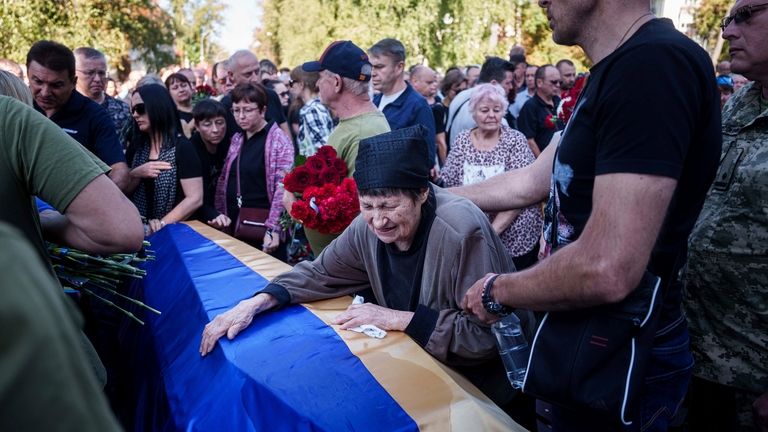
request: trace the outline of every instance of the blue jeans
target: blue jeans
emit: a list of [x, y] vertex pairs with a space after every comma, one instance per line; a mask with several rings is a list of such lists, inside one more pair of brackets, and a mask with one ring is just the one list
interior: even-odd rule
[[[604, 417], [590, 412], [580, 412], [539, 402], [537, 406], [537, 414], [546, 421], [539, 421], [539, 431], [585, 431], [660, 432], [668, 429], [684, 398], [692, 375], [693, 359], [689, 346], [689, 336], [685, 318], [681, 316], [672, 323], [658, 330], [654, 340], [654, 346], [641, 393], [641, 409], [640, 420], [628, 426], [606, 421]], [[551, 424], [546, 424], [547, 419]]]

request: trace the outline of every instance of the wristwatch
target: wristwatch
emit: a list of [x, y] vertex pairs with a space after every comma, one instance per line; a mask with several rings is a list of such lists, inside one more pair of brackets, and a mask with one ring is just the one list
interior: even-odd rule
[[482, 302], [486, 311], [491, 314], [503, 316], [511, 313], [511, 309], [495, 301], [491, 295], [491, 290], [494, 282], [499, 275], [500, 274], [493, 274], [485, 280], [483, 285]]

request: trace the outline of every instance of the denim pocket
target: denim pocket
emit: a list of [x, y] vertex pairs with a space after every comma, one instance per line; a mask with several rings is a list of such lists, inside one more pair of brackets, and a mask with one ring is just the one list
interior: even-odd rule
[[677, 328], [657, 338], [656, 343], [651, 352], [651, 357], [644, 382], [643, 395], [643, 404], [641, 418], [641, 431], [662, 431], [667, 429], [670, 422], [677, 412], [686, 394], [691, 377], [694, 362], [689, 346], [689, 338], [686, 323], [682, 320]]

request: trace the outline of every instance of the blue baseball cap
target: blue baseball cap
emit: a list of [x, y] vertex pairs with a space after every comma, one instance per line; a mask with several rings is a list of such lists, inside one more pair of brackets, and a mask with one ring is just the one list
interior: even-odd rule
[[318, 61], [305, 62], [302, 66], [302, 70], [309, 72], [317, 72], [326, 70], [357, 81], [366, 82], [371, 79], [372, 68], [367, 55], [363, 50], [350, 41], [337, 41], [333, 42], [326, 48]]

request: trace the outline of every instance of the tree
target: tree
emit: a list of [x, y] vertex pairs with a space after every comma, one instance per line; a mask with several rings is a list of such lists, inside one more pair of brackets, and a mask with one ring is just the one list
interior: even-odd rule
[[223, 12], [226, 6], [219, 0], [171, 0], [170, 5], [174, 24], [176, 40], [176, 48], [183, 63], [186, 67], [199, 62], [211, 61], [214, 54], [219, 51], [219, 47], [213, 42], [212, 37], [223, 23]]
[[107, 55], [112, 66], [118, 69], [118, 74], [127, 74], [132, 54], [144, 60], [150, 70], [157, 69], [175, 60], [171, 47], [173, 39], [169, 16], [151, 0], [4, 0], [0, 6], [0, 55], [24, 64], [27, 51], [35, 41], [46, 39], [55, 40], [70, 47], [89, 46], [99, 49]]
[[721, 19], [727, 15], [734, 2], [733, 0], [701, 0], [698, 9], [695, 11], [693, 19], [693, 28], [696, 34], [701, 40], [704, 47], [710, 54], [714, 62], [720, 59], [723, 49], [724, 43], [721, 36], [722, 34], [720, 27]]
[[581, 50], [557, 46], [552, 42], [546, 18], [540, 8], [531, 0], [488, 0], [481, 3], [468, 0], [373, 0], [364, 2], [360, 0], [264, 0], [262, 26], [255, 35], [259, 42], [258, 54], [270, 58], [278, 64], [294, 66], [308, 60], [317, 58], [327, 44], [337, 39], [350, 39], [365, 50], [383, 37], [393, 37], [404, 43], [408, 56], [408, 66], [417, 63], [427, 64], [438, 69], [444, 69], [456, 65], [481, 64], [487, 54], [506, 58], [509, 48], [515, 44], [525, 44], [533, 61], [539, 63], [552, 62], [564, 57], [570, 57], [580, 66], [586, 64], [586, 59]]

